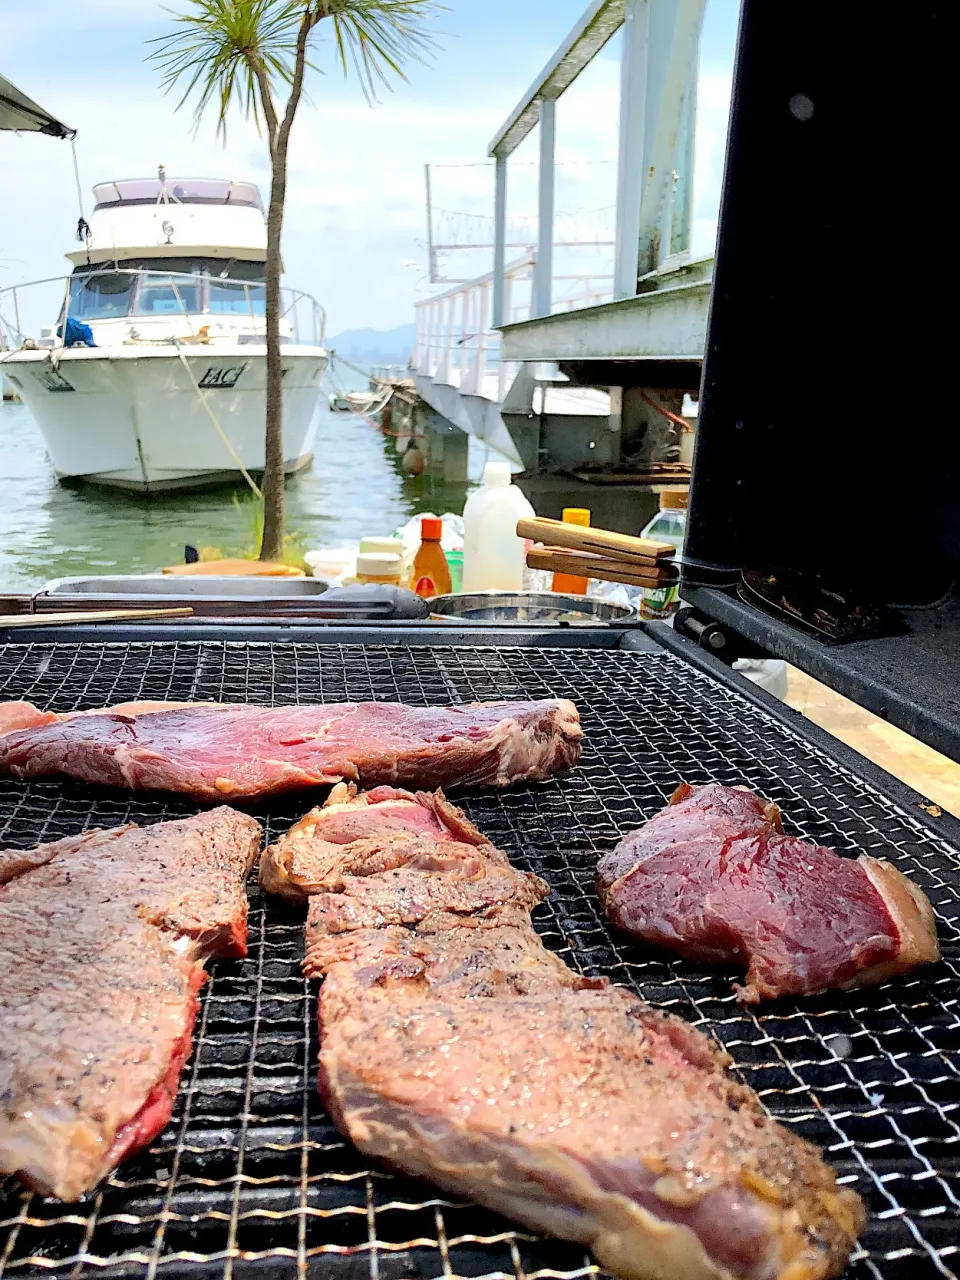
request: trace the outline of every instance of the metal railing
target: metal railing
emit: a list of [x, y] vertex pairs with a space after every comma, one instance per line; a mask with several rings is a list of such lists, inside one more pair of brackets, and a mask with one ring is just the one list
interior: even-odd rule
[[[161, 270], [105, 267], [32, 281], [0, 289], [0, 352], [20, 349], [31, 337], [23, 321], [21, 305], [25, 291], [46, 288], [50, 299], [48, 314], [57, 314], [56, 324], [44, 326], [54, 329], [55, 337], [43, 340], [39, 345], [60, 346], [68, 317], [97, 326], [119, 321], [128, 322], [134, 328], [181, 321], [187, 325], [190, 336], [210, 321], [235, 322], [235, 332], [248, 336], [265, 336], [263, 283], [201, 273], [166, 272]], [[320, 303], [304, 291], [283, 287], [281, 291], [281, 337], [285, 343], [323, 347], [327, 315]], [[74, 287], [102, 279], [131, 277], [125, 309], [112, 314], [97, 314], [76, 305]], [[178, 311], [155, 313], [140, 309], [145, 285], [169, 286], [178, 305]], [[244, 297], [243, 311], [219, 311], [211, 308], [211, 286], [219, 286]], [[184, 293], [197, 289], [197, 307], [186, 306]], [[124, 342], [137, 341], [137, 337], [124, 336]], [[152, 341], [174, 341], [170, 336]]]
[[495, 160], [494, 325], [505, 323], [502, 305], [506, 234], [507, 167], [510, 156], [534, 128], [539, 127], [537, 271], [534, 286], [534, 317], [551, 315], [553, 274], [556, 104], [617, 31], [622, 31], [614, 273], [614, 294], [619, 298], [636, 295], [640, 278], [657, 269], [666, 256], [690, 249], [690, 237], [699, 41], [706, 0], [593, 0], [491, 141], [487, 154]]
[[[689, 256], [699, 42], [705, 0], [593, 0], [492, 140], [487, 152], [495, 161], [493, 270], [416, 304], [417, 341], [412, 370], [467, 393], [493, 397], [493, 380], [487, 368], [496, 363], [496, 398], [501, 404], [520, 363], [500, 360], [500, 327], [557, 312], [635, 295], [673, 255]], [[555, 104], [618, 30], [622, 32], [616, 228], [612, 275], [554, 275]], [[518, 145], [539, 126], [538, 239], [522, 259], [507, 264], [507, 166]], [[525, 283], [525, 302], [517, 304], [517, 285]]]
[[[413, 372], [431, 377], [434, 382], [457, 386], [462, 394], [472, 394], [502, 401], [519, 365], [500, 360], [500, 333], [492, 326], [492, 306], [494, 279], [493, 270], [416, 304], [416, 342], [411, 364]], [[506, 265], [503, 278], [504, 324], [529, 318], [534, 305], [532, 296], [536, 267], [536, 255], [532, 252]], [[556, 303], [561, 309], [595, 305], [612, 297], [612, 276], [583, 274], [553, 277], [562, 287]]]

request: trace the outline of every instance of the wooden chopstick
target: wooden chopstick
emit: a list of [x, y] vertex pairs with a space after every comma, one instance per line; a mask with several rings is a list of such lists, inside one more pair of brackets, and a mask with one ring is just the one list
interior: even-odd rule
[[527, 553], [526, 562], [530, 568], [569, 573], [578, 576], [653, 588], [669, 585], [679, 580], [676, 571], [668, 572], [647, 569], [635, 563], [582, 553], [575, 553], [551, 548], [541, 549], [537, 548]]
[[194, 610], [189, 607], [164, 608], [136, 610], [132, 609], [100, 610], [40, 613], [12, 615], [0, 615], [0, 630], [80, 623], [92, 623], [122, 621], [133, 621], [156, 618], [179, 618], [191, 616]]
[[676, 550], [672, 544], [637, 538], [611, 531], [574, 525], [543, 518], [519, 520], [515, 531], [519, 537], [552, 546], [574, 550], [605, 554], [609, 557], [644, 564], [653, 567], [661, 561], [675, 556]]

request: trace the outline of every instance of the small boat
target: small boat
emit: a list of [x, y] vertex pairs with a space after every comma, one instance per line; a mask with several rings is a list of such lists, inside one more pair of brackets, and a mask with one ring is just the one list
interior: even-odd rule
[[362, 416], [377, 412], [382, 408], [383, 396], [378, 390], [368, 392], [332, 392], [329, 397], [329, 406], [332, 412], [358, 414]]
[[[65, 256], [75, 265], [70, 276], [0, 290], [0, 370], [35, 418], [57, 476], [151, 494], [230, 481], [264, 469], [266, 228], [260, 191], [250, 182], [168, 178], [161, 167], [157, 178], [105, 182], [94, 187], [95, 204], [85, 242]], [[309, 464], [327, 354], [323, 345], [324, 312], [307, 293], [283, 289], [281, 318], [285, 467], [289, 474]], [[28, 291], [42, 288], [57, 322], [30, 338], [20, 317], [39, 312]]]

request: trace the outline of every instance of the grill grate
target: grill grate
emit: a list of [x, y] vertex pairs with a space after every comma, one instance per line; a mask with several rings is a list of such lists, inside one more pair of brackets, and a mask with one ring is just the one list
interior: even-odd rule
[[[0, 650], [0, 697], [23, 697], [63, 711], [137, 698], [218, 699], [268, 703], [380, 699], [425, 704], [509, 697], [570, 696], [579, 705], [587, 735], [582, 763], [575, 772], [546, 784], [465, 798], [470, 817], [520, 866], [543, 875], [554, 888], [535, 920], [548, 944], [585, 973], [605, 974], [712, 1033], [734, 1056], [736, 1068], [780, 1121], [824, 1147], [843, 1180], [867, 1197], [872, 1218], [847, 1279], [955, 1276], [960, 1268], [960, 864], [957, 850], [770, 715], [668, 654], [584, 651], [180, 642], [126, 645], [9, 645]], [[542, 1280], [599, 1274], [578, 1246], [535, 1238], [494, 1214], [450, 1200], [426, 1185], [373, 1169], [333, 1128], [315, 1092], [315, 990], [301, 977], [302, 919], [262, 896], [252, 885], [249, 958], [214, 965], [172, 1121], [150, 1149], [122, 1166], [99, 1192], [71, 1207], [0, 1184], [0, 1278], [33, 1275], [155, 1277], [315, 1276], [340, 1280], [395, 1280], [454, 1276]], [[601, 914], [591, 885], [597, 859], [618, 837], [660, 808], [679, 781], [745, 783], [781, 804], [790, 828], [841, 850], [887, 853], [930, 894], [946, 956], [940, 966], [881, 988], [781, 1004], [761, 1015], [737, 1007], [729, 977], [653, 952], [616, 935]], [[159, 821], [191, 810], [179, 800], [92, 790], [77, 784], [0, 782], [0, 840], [22, 848], [94, 825]], [[308, 808], [308, 797], [288, 797], [256, 811], [274, 836]]]

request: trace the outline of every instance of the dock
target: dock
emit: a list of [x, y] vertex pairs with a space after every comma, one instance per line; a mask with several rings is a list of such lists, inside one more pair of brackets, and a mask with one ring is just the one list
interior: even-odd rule
[[[487, 150], [496, 171], [492, 270], [417, 303], [417, 338], [410, 371], [417, 397], [407, 420], [428, 435], [458, 432], [481, 440], [523, 469], [515, 479], [542, 515], [558, 518], [564, 505], [588, 506], [599, 525], [635, 534], [657, 508], [658, 487], [688, 480], [695, 421], [690, 399], [698, 394], [713, 272], [713, 258], [692, 259], [690, 246], [698, 56], [705, 0], [594, 0], [496, 133]], [[559, 310], [553, 273], [556, 103], [618, 30], [622, 37], [615, 245], [612, 281], [585, 276], [568, 289]], [[529, 253], [507, 262], [506, 206], [510, 156], [534, 129], [539, 130], [538, 241]], [[444, 457], [458, 453], [450, 441]]]

